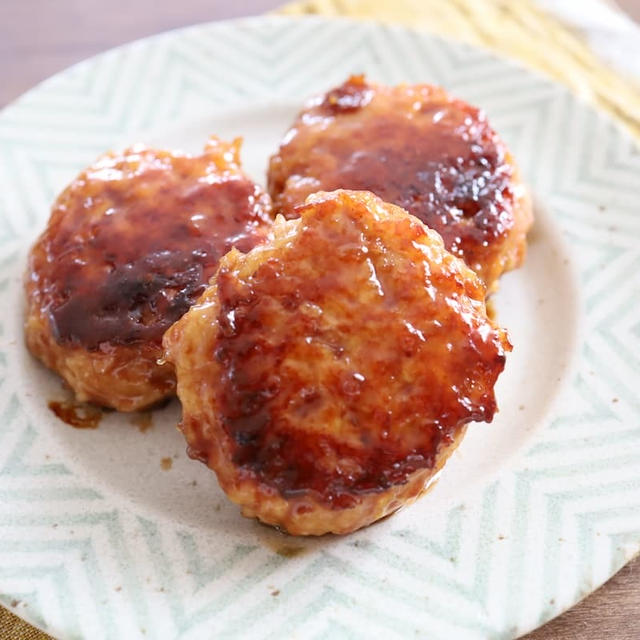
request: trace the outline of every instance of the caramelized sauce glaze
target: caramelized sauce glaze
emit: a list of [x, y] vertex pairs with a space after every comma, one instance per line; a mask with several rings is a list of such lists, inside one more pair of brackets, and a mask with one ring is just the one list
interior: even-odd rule
[[[232, 462], [241, 478], [251, 477], [289, 499], [310, 492], [333, 509], [350, 508], [362, 495], [403, 483], [417, 470], [433, 467], [436, 456], [470, 420], [491, 421], [496, 407], [492, 386], [505, 364], [505, 352], [510, 347], [503, 333], [488, 321], [484, 312], [484, 286], [470, 270], [443, 249], [440, 239], [417, 221], [367, 194], [339, 192], [315, 196], [313, 202], [298, 210], [302, 218], [292, 239], [265, 258], [251, 275], [241, 275], [242, 268], [224, 261], [212, 289], [181, 323], [189, 330], [189, 316], [216, 310], [214, 336], [201, 336], [207, 342], [203, 352], [214, 357], [213, 379], [196, 379], [196, 388], [214, 393], [214, 416], [229, 439]], [[207, 461], [212, 445], [210, 428], [186, 407], [183, 425], [193, 456]], [[178, 366], [200, 367], [200, 363], [191, 360]]]
[[362, 76], [354, 76], [342, 85], [315, 101], [301, 114], [270, 163], [269, 188], [276, 207], [287, 217], [296, 217], [295, 207], [303, 203], [308, 194], [318, 190], [351, 189], [371, 191], [386, 201], [399, 205], [442, 235], [447, 248], [467, 262], [490, 285], [504, 269], [507, 258], [498, 251], [513, 227], [516, 195], [513, 191], [515, 176], [512, 162], [504, 145], [491, 127], [482, 111], [448, 95], [440, 88], [427, 85], [388, 87], [369, 85]]
[[58, 418], [74, 428], [83, 429], [94, 429], [98, 427], [102, 418], [103, 414], [102, 410], [98, 407], [84, 403], [72, 401], [51, 401], [47, 404], [50, 409]]
[[374, 93], [373, 89], [368, 86], [363, 75], [358, 76], [352, 76], [349, 81], [338, 87], [328, 92], [322, 102], [322, 109], [326, 112], [331, 114], [346, 113], [360, 109], [366, 106], [370, 102], [373, 97]]
[[130, 420], [131, 424], [138, 427], [138, 430], [143, 433], [154, 427], [153, 417], [153, 413], [149, 411], [142, 411], [136, 413], [131, 416]]
[[63, 193], [54, 205], [49, 225], [32, 254], [30, 264], [30, 285], [42, 312], [49, 320], [54, 339], [60, 344], [99, 350], [103, 344], [126, 345], [147, 342], [159, 345], [164, 331], [181, 316], [202, 292], [220, 257], [234, 246], [246, 252], [260, 240], [269, 221], [267, 201], [257, 186], [238, 172], [238, 142], [222, 153], [213, 139], [205, 153], [196, 157], [152, 150], [139, 145], [126, 150], [122, 155], [108, 154], [81, 174]]

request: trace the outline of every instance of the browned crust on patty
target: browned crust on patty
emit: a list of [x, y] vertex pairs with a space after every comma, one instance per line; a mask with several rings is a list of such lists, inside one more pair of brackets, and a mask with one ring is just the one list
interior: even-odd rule
[[240, 140], [228, 143], [212, 138], [201, 155], [194, 156], [136, 145], [120, 153], [107, 153], [84, 171], [62, 192], [53, 206], [47, 228], [30, 251], [25, 284], [28, 305], [25, 326], [26, 341], [31, 352], [66, 380], [79, 399], [126, 411], [140, 409], [174, 393], [175, 381], [172, 365], [160, 364], [162, 335], [199, 296], [218, 265], [218, 259], [234, 246], [247, 251], [263, 238], [270, 225], [270, 198], [242, 173], [239, 158]]
[[274, 237], [245, 255], [233, 251], [221, 260], [219, 270], [201, 299], [164, 337], [166, 358], [176, 366], [179, 396], [183, 406], [182, 428], [192, 455], [215, 470], [223, 490], [247, 514], [296, 534], [346, 533], [375, 521], [418, 496], [454, 449], [469, 421], [490, 421], [496, 409], [493, 387], [510, 347], [505, 334], [486, 317], [484, 285], [470, 269], [444, 249], [440, 236], [406, 213], [367, 192], [316, 193], [299, 211], [300, 219], [275, 222]]
[[342, 85], [312, 100], [296, 119], [270, 163], [268, 185], [276, 210], [289, 218], [297, 216], [295, 208], [303, 203], [308, 195], [318, 190], [361, 189], [372, 191], [386, 201], [399, 205], [440, 233], [448, 250], [464, 260], [484, 281], [489, 291], [494, 290], [501, 273], [521, 265], [526, 251], [526, 234], [532, 223], [531, 203], [514, 160], [503, 142], [491, 126], [483, 111], [451, 96], [440, 87], [425, 84], [388, 87], [369, 82], [362, 76], [352, 76]]

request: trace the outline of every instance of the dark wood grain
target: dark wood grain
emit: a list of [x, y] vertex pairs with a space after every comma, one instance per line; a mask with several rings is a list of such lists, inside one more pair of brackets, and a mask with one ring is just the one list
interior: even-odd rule
[[622, 569], [600, 588], [562, 615], [535, 631], [523, 637], [522, 640], [638, 640], [640, 636], [640, 558], [636, 558]]
[[263, 13], [283, 4], [278, 0], [179, 0], [171, 2], [146, 0], [0, 0], [0, 106], [4, 105], [45, 78], [79, 61], [115, 46], [156, 33], [197, 23]]
[[[114, 46], [161, 31], [206, 21], [263, 13], [281, 4], [278, 0], [183, 0], [167, 3], [150, 0], [109, 0], [0, 0], [0, 106], [4, 105], [46, 77], [76, 62]], [[640, 639], [640, 560], [634, 560], [602, 587], [568, 612], [527, 636], [525, 640], [575, 640], [579, 639], [636, 640]], [[640, 0], [619, 0], [618, 4], [640, 20]]]

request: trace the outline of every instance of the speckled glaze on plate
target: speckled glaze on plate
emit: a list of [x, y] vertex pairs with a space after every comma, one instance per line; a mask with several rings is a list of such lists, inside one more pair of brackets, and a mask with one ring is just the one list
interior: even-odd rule
[[[146, 39], [106, 53], [63, 72], [33, 90], [0, 113], [0, 324], [0, 600], [15, 612], [61, 639], [69, 638], [338, 637], [512, 638], [540, 625], [597, 587], [638, 551], [640, 540], [640, 401], [639, 248], [640, 152], [628, 135], [557, 85], [485, 52], [405, 29], [343, 20], [268, 18], [198, 26]], [[27, 249], [44, 226], [53, 197], [83, 168], [104, 151], [137, 141], [197, 151], [210, 134], [245, 137], [244, 163], [248, 173], [263, 183], [267, 160], [308, 95], [323, 91], [359, 71], [381, 83], [434, 82], [484, 109], [509, 146], [534, 194], [537, 215], [525, 266], [503, 277], [495, 302], [499, 322], [508, 328], [514, 348], [496, 390], [501, 411], [491, 425], [472, 425], [430, 494], [392, 517], [347, 537], [291, 538], [246, 519], [223, 496], [211, 471], [186, 457], [184, 441], [175, 428], [181, 410], [175, 401], [149, 418], [109, 413], [97, 429], [74, 429], [55, 418], [46, 403], [64, 397], [59, 379], [37, 363], [22, 346], [22, 279]]]

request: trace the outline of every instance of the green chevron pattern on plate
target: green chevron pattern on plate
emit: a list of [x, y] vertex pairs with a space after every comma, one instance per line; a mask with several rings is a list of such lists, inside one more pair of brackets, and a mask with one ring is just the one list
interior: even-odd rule
[[[402, 28], [342, 20], [268, 18], [198, 26], [149, 38], [106, 53], [55, 76], [19, 99], [0, 114], [0, 469], [0, 600], [19, 614], [62, 639], [204, 638], [334, 638], [405, 637], [481, 639], [515, 637], [555, 616], [601, 584], [640, 549], [640, 211], [640, 150], [624, 132], [559, 86], [489, 53]], [[537, 218], [525, 267], [505, 277], [496, 301], [500, 321], [509, 329], [515, 348], [497, 390], [502, 412], [491, 425], [474, 425], [431, 494], [383, 522], [344, 538], [294, 539], [240, 517], [205, 467], [187, 460], [182, 440], [174, 427], [180, 413], [176, 402], [154, 413], [154, 427], [143, 434], [125, 416], [108, 414], [98, 430], [76, 431], [55, 420], [45, 402], [60, 393], [60, 380], [33, 361], [22, 345], [21, 282], [27, 248], [44, 225], [52, 199], [77, 172], [104, 150], [138, 140], [197, 149], [209, 134], [244, 135], [247, 170], [263, 181], [267, 158], [306, 97], [338, 83], [353, 72], [365, 72], [379, 82], [434, 82], [483, 107], [510, 145], [535, 196]], [[171, 455], [173, 468], [163, 472], [159, 460]]]

